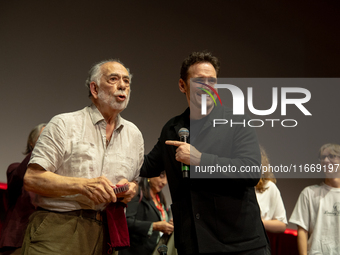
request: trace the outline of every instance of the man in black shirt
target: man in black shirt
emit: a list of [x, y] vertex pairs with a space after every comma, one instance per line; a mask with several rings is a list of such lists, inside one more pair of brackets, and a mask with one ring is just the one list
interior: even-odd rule
[[[185, 94], [189, 106], [184, 113], [169, 120], [163, 128], [158, 142], [150, 153], [145, 157], [141, 175], [147, 177], [158, 176], [162, 170], [166, 169], [173, 204], [172, 208], [175, 231], [175, 245], [180, 255], [185, 254], [243, 254], [262, 255], [267, 254], [267, 238], [261, 221], [259, 208], [256, 198], [254, 188], [260, 178], [260, 172], [243, 174], [239, 171], [242, 166], [259, 166], [261, 159], [258, 143], [254, 130], [247, 126], [237, 125], [232, 127], [225, 125], [212, 126], [214, 119], [231, 119], [235, 122], [240, 122], [248, 116], [233, 116], [230, 108], [215, 105], [212, 98], [207, 95], [206, 102], [207, 110], [205, 115], [201, 115], [201, 104], [203, 92], [202, 87], [213, 93], [205, 84], [212, 85], [216, 82], [219, 69], [219, 60], [207, 52], [193, 52], [183, 61], [179, 83], [179, 90]], [[181, 169], [181, 164], [189, 165], [193, 168], [198, 167], [219, 166], [234, 167], [239, 173], [225, 173], [222, 178], [215, 179], [209, 178], [184, 178]], [[184, 127], [191, 130], [188, 143], [178, 141], [178, 130]]]

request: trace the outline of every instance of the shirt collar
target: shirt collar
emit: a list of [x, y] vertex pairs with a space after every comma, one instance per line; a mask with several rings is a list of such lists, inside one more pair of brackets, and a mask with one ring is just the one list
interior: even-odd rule
[[119, 131], [123, 129], [124, 125], [124, 119], [119, 115], [121, 114], [118, 114], [116, 122], [116, 126], [115, 130]]
[[[89, 112], [93, 125], [95, 125], [102, 121], [105, 121], [104, 117], [102, 115], [95, 105], [94, 104], [90, 104], [92, 105], [89, 108]], [[116, 126], [115, 130], [116, 130], [120, 131], [124, 126], [124, 119], [118, 114], [116, 121]]]

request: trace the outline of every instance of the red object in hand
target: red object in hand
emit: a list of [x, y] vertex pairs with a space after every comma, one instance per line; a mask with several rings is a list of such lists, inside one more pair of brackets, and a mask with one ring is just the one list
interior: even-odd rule
[[129, 189], [129, 186], [127, 182], [126, 184], [120, 185], [116, 185], [116, 188], [113, 189], [114, 193], [117, 194], [125, 192]]
[[130, 241], [126, 218], [124, 211], [126, 204], [120, 202], [115, 203], [110, 203], [106, 208], [106, 213], [109, 233], [110, 241], [108, 244], [110, 248], [108, 250], [107, 254], [112, 254], [112, 249], [119, 250], [130, 247]]

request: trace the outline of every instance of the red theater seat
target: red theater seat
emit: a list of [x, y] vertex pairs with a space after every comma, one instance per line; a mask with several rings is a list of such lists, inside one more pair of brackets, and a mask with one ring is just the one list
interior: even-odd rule
[[283, 233], [277, 234], [267, 232], [268, 237], [270, 241], [270, 243], [272, 255], [300, 255], [298, 254], [297, 241], [297, 230], [289, 229], [285, 229], [287, 230]]

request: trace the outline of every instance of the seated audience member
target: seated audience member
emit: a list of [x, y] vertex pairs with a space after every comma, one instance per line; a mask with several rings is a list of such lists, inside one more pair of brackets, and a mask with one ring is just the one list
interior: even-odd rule
[[0, 250], [2, 255], [13, 254], [21, 254], [21, 248], [29, 216], [36, 210], [31, 201], [30, 193], [23, 189], [23, 179], [27, 169], [27, 165], [31, 156], [31, 153], [39, 136], [46, 124], [43, 123], [36, 126], [29, 134], [26, 149], [24, 153], [26, 156], [24, 160], [20, 163], [14, 163], [9, 166], [7, 170], [7, 182], [8, 186], [7, 191], [8, 207], [0, 241]]
[[168, 213], [166, 209], [166, 203], [162, 193], [162, 189], [167, 183], [165, 172], [162, 172], [159, 177], [149, 178], [141, 178], [139, 185], [140, 185], [140, 189], [139, 194], [134, 197], [128, 204], [126, 214], [130, 238], [130, 249], [119, 251], [119, 255], [152, 255], [162, 235], [164, 234], [163, 238], [169, 235], [173, 232], [173, 223], [169, 219]]
[[[280, 233], [285, 231], [287, 224], [286, 213], [282, 198], [279, 190], [275, 184], [276, 180], [273, 173], [269, 171], [264, 171], [259, 182], [255, 188], [257, 198], [260, 208], [262, 221], [267, 232]], [[261, 145], [261, 164], [269, 169], [269, 160], [265, 151]]]
[[296, 224], [298, 228], [298, 249], [300, 255], [307, 254], [311, 255], [314, 254], [331, 255], [340, 254], [340, 177], [339, 173], [340, 155], [340, 145], [336, 144], [324, 144], [319, 151], [319, 158], [323, 172], [325, 169], [325, 180], [320, 184], [306, 187], [301, 193], [296, 204], [289, 222]]

